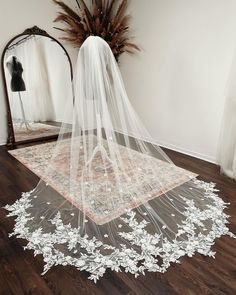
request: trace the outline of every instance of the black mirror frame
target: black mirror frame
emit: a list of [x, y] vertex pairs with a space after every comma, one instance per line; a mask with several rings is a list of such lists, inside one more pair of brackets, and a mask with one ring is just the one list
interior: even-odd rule
[[11, 111], [9, 97], [7, 89], [7, 84], [4, 65], [4, 60], [5, 54], [9, 45], [16, 39], [22, 36], [33, 35], [39, 35], [50, 38], [51, 39], [55, 41], [64, 51], [68, 59], [70, 67], [71, 81], [73, 80], [73, 72], [72, 63], [69, 55], [64, 46], [56, 39], [50, 35], [44, 30], [43, 30], [36, 26], [32, 26], [34, 27], [28, 28], [21, 33], [12, 38], [6, 45], [3, 51], [1, 59], [1, 64], [3, 80], [6, 101], [7, 115], [7, 127], [8, 133], [7, 142], [6, 146], [10, 149], [16, 148], [19, 144], [20, 145], [41, 141], [46, 141], [54, 139], [57, 139], [58, 135], [53, 135], [36, 138], [22, 141], [15, 142], [15, 138], [13, 124]]

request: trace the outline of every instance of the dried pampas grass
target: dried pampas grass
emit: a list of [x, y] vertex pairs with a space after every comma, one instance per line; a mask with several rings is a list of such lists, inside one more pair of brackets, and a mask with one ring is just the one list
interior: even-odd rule
[[120, 55], [125, 52], [132, 53], [140, 49], [139, 47], [130, 41], [129, 32], [129, 26], [130, 16], [126, 14], [127, 4], [128, 6], [128, 0], [92, 0], [90, 9], [84, 0], [75, 0], [78, 8], [78, 12], [72, 9], [62, 1], [56, 0], [52, 1], [62, 8], [54, 22], [62, 22], [67, 26], [63, 29], [58, 29], [63, 31], [68, 35], [62, 38], [63, 39], [70, 42], [77, 47], [80, 47], [87, 37], [93, 35], [102, 37], [109, 45], [117, 61], [118, 61]]

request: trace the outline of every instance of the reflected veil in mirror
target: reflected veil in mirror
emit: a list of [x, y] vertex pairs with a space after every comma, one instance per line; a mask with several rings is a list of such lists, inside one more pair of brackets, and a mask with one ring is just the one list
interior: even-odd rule
[[32, 32], [31, 34], [22, 34], [12, 40], [5, 49], [2, 61], [4, 71], [6, 88], [11, 117], [11, 123], [13, 131], [14, 144], [56, 137], [58, 136], [63, 117], [65, 105], [68, 105], [68, 100], [71, 101], [71, 108], [73, 103], [72, 86], [71, 80], [72, 76], [71, 63], [68, 54], [59, 42], [45, 33], [45, 34], [37, 34]]

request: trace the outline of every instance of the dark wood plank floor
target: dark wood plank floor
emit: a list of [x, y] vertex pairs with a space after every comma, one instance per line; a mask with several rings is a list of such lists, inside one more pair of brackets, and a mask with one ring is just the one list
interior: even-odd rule
[[[86, 272], [80, 272], [71, 267], [56, 267], [42, 277], [40, 274], [43, 268], [42, 256], [34, 257], [32, 252], [22, 250], [26, 242], [13, 237], [9, 238], [8, 233], [13, 229], [14, 219], [7, 218], [5, 209], [0, 209], [0, 295], [15, 295], [30, 294], [47, 295], [51, 294], [72, 295], [92, 294], [99, 295], [135, 295], [174, 295], [178, 294], [185, 295], [201, 295], [205, 294], [220, 295], [236, 295], [236, 240], [226, 237], [219, 238], [213, 248], [217, 252], [216, 259], [204, 257], [198, 254], [193, 258], [182, 257], [181, 264], [171, 266], [165, 274], [149, 273], [136, 279], [130, 274], [109, 272], [96, 284], [88, 280]], [[7, 149], [0, 147], [0, 207], [12, 203], [20, 196], [21, 192], [32, 189], [38, 181], [37, 177], [25, 167], [7, 153]], [[236, 233], [236, 182], [220, 175], [218, 166], [171, 151], [166, 151], [177, 165], [199, 174], [203, 180], [216, 182], [224, 200], [231, 203], [230, 207], [225, 211], [231, 215], [230, 230]]]

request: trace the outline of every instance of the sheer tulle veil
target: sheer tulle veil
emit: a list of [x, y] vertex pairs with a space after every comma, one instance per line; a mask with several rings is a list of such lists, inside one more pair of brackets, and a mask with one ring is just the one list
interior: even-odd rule
[[58, 141], [50, 145], [50, 158], [38, 186], [30, 192], [23, 193], [21, 198], [13, 204], [6, 206], [10, 216], [17, 216], [14, 234], [29, 241], [26, 248], [34, 250], [36, 254], [42, 254], [45, 262], [44, 273], [55, 265], [70, 265], [89, 273], [89, 278], [96, 282], [108, 269], [129, 272], [137, 276], [146, 272], [165, 272], [172, 262], [179, 262], [179, 258], [185, 255], [192, 256], [196, 252], [210, 256], [216, 254], [210, 249], [216, 239], [222, 235], [232, 235], [226, 225], [228, 216], [223, 212], [226, 205], [218, 195], [213, 183], [207, 183], [199, 180], [196, 174], [175, 166], [146, 130], [129, 101], [118, 66], [108, 44], [101, 37], [90, 36], [84, 43], [79, 51], [74, 80], [74, 101], [73, 114], [67, 112], [65, 106], [65, 118]]

